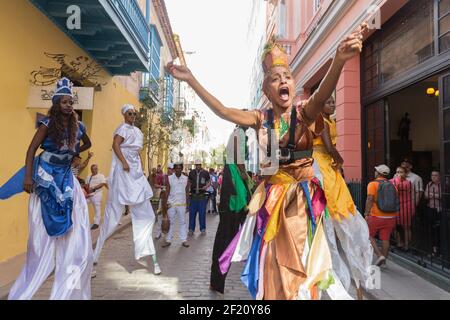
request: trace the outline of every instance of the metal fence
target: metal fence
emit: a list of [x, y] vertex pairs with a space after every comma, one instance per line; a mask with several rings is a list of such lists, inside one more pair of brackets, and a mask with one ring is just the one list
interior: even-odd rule
[[[428, 268], [445, 276], [450, 278], [450, 213], [449, 208], [443, 208], [441, 203], [440, 194], [440, 186], [425, 184], [422, 191], [413, 185], [406, 183], [397, 183], [396, 187], [397, 189], [400, 202], [400, 210], [397, 220], [397, 226], [391, 236], [391, 251], [396, 254], [415, 262], [424, 267]], [[348, 183], [349, 190], [358, 209], [362, 213], [364, 213], [367, 190], [367, 184], [360, 181], [354, 180]]]

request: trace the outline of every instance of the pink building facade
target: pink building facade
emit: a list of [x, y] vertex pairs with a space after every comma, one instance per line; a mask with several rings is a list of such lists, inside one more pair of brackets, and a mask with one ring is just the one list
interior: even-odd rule
[[[374, 178], [374, 166], [384, 163], [390, 167], [392, 176], [406, 157], [413, 163], [413, 172], [422, 177], [424, 188], [429, 183], [431, 173], [439, 171], [441, 180], [440, 223], [424, 220], [429, 203], [423, 197], [417, 206], [417, 215], [423, 219], [414, 222], [413, 239], [415, 251], [423, 253], [421, 257], [438, 256], [443, 260], [437, 264], [449, 269], [445, 274], [450, 279], [450, 23], [450, 0], [267, 0], [266, 38], [276, 35], [287, 51], [293, 75], [296, 81], [296, 94], [307, 99], [318, 86], [325, 75], [340, 40], [353, 32], [362, 22], [369, 22], [373, 28], [365, 35], [363, 53], [346, 63], [336, 89], [337, 147], [344, 159], [345, 178], [355, 189], [351, 190], [358, 207], [364, 207], [366, 184]], [[437, 262], [431, 259], [428, 263], [432, 265]], [[440, 240], [430, 237], [434, 233]]]
[[[320, 82], [324, 76], [330, 64], [339, 40], [356, 29], [359, 24], [373, 16], [369, 8], [379, 7], [381, 15], [381, 25], [385, 22], [407, 2], [402, 0], [394, 1], [367, 0], [349, 1], [317, 0], [280, 0], [268, 2], [267, 18], [267, 33], [269, 38], [274, 33], [284, 45], [289, 55], [291, 66], [297, 84], [296, 91], [301, 97], [307, 98]], [[361, 104], [361, 64], [360, 57], [356, 57], [345, 65], [343, 72], [336, 89], [338, 139], [337, 146], [345, 161], [346, 180], [359, 179], [363, 178], [362, 157], [363, 159], [361, 138], [363, 134], [361, 130], [362, 123]], [[373, 31], [366, 35], [367, 39]]]

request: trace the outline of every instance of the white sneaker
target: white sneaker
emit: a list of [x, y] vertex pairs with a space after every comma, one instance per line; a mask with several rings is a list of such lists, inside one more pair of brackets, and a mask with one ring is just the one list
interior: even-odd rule
[[96, 270], [94, 268], [91, 273], [91, 278], [95, 278], [97, 274]]
[[156, 275], [162, 274], [160, 273], [162, 272], [158, 263], [155, 263], [154, 266], [154, 272], [152, 272]]
[[386, 258], [382, 255], [383, 256], [379, 256], [375, 263], [376, 266], [380, 267], [384, 264], [385, 266], [386, 262]]

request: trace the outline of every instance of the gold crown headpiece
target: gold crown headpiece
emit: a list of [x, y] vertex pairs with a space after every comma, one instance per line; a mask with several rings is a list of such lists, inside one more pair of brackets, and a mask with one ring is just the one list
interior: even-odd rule
[[274, 37], [265, 45], [264, 50], [262, 57], [262, 66], [265, 74], [272, 68], [278, 66], [283, 66], [289, 69], [288, 57], [284, 49], [281, 45], [277, 43]]

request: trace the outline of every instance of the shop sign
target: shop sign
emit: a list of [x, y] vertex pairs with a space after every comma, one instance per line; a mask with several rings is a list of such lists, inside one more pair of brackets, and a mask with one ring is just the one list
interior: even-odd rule
[[[41, 86], [31, 85], [30, 87], [27, 107], [32, 108], [49, 109], [52, 104], [52, 98], [54, 94], [55, 86]], [[94, 87], [73, 87], [74, 101], [73, 109], [82, 110], [93, 110], [94, 94]]]

